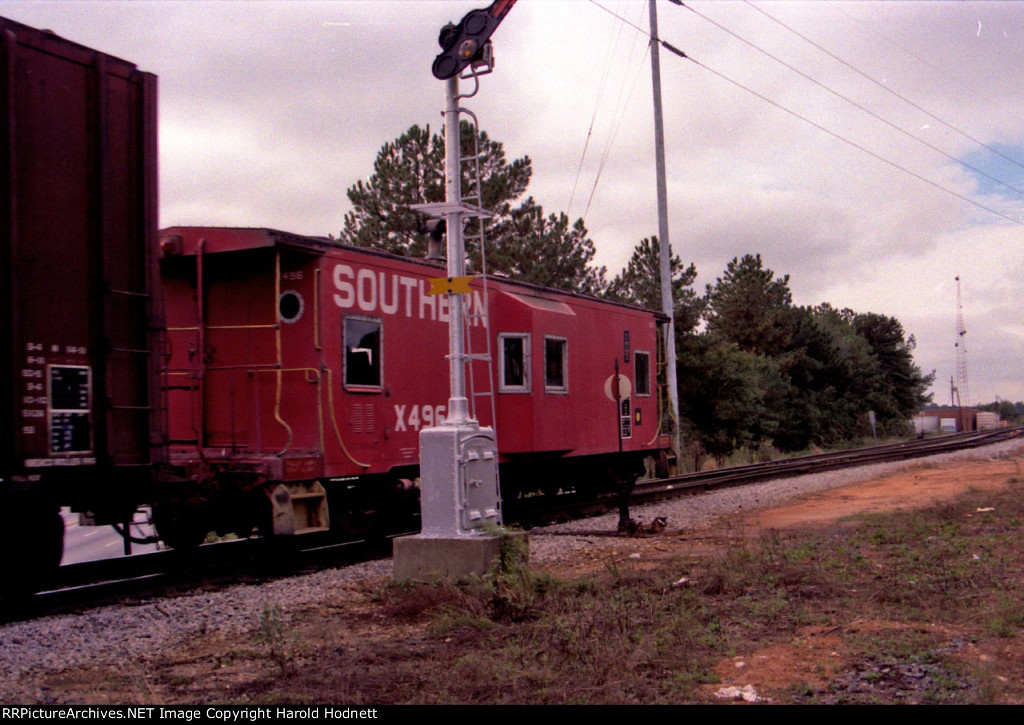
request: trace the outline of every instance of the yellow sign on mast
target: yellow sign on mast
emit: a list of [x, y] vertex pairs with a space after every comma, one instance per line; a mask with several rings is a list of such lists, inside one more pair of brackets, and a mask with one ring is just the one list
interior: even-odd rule
[[458, 276], [454, 277], [432, 278], [428, 280], [431, 288], [427, 291], [427, 295], [455, 294], [467, 294], [471, 293], [470, 282], [473, 278], [472, 276]]

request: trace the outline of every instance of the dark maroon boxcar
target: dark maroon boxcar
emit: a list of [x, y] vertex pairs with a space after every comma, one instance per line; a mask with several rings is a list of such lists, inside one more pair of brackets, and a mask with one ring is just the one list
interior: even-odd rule
[[63, 527], [57, 511], [60, 504], [95, 513], [100, 520], [124, 522], [147, 491], [151, 465], [160, 452], [158, 361], [154, 355], [153, 262], [157, 219], [156, 78], [127, 62], [0, 17], [0, 290], [3, 312], [0, 318], [0, 488], [3, 510], [0, 574], [6, 581], [40, 569], [52, 569], [59, 556]]
[[[346, 493], [372, 508], [381, 505], [371, 491], [399, 491], [418, 475], [418, 431], [444, 420], [448, 396], [448, 296], [429, 294], [430, 280], [446, 273], [431, 263], [271, 230], [179, 227], [161, 231], [162, 266], [170, 355], [166, 370], [172, 462], [197, 479], [230, 478], [229, 487], [243, 494], [294, 482], [344, 483]], [[660, 435], [655, 372], [659, 314], [638, 308], [491, 277], [473, 280], [467, 297], [470, 354], [491, 357], [471, 363], [471, 402], [482, 425], [495, 424], [505, 498], [525, 489], [595, 485], [617, 468], [636, 469], [640, 460], [667, 447], [667, 437]], [[349, 517], [353, 504], [331, 491], [335, 524], [342, 510]], [[259, 525], [259, 495], [254, 493], [248, 523]], [[613, 381], [617, 363], [621, 377], [617, 392]], [[312, 491], [296, 489], [309, 501]]]

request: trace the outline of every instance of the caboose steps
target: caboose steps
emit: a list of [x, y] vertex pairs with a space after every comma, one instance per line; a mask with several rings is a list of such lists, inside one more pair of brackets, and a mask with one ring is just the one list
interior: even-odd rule
[[274, 535], [295, 535], [329, 531], [330, 525], [326, 492], [320, 482], [291, 482], [278, 484], [272, 489], [270, 497], [272, 509], [272, 528]]

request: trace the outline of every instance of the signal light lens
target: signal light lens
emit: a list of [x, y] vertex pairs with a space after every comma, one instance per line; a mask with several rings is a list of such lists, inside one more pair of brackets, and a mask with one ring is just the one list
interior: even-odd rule
[[477, 35], [486, 31], [490, 18], [489, 13], [485, 10], [475, 10], [467, 14], [464, 18], [461, 24], [466, 33], [472, 35]]
[[434, 76], [439, 79], [446, 79], [455, 75], [458, 71], [458, 63], [456, 59], [450, 55], [440, 55], [435, 60], [432, 67], [432, 71]]
[[458, 53], [459, 57], [463, 59], [470, 59], [474, 56], [480, 46], [474, 38], [468, 38], [460, 45]]

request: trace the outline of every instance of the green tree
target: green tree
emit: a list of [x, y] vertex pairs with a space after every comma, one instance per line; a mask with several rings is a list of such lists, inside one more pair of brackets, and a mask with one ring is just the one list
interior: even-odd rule
[[707, 330], [712, 336], [735, 343], [744, 351], [776, 356], [788, 348], [793, 334], [792, 297], [788, 287], [789, 275], [776, 280], [773, 270], [764, 268], [760, 255], [748, 255], [740, 259], [735, 258], [729, 262], [723, 276], [712, 286], [707, 286]]
[[792, 312], [793, 327], [787, 350], [775, 359], [779, 361], [790, 384], [789, 392], [782, 404], [783, 415], [774, 443], [784, 450], [802, 450], [812, 445], [827, 446], [856, 438], [860, 417], [868, 411], [864, 392], [878, 377], [880, 371], [865, 340], [860, 337], [842, 314], [825, 304], [815, 308], [795, 308]]
[[894, 318], [874, 313], [866, 313], [854, 316], [851, 324], [869, 345], [881, 371], [882, 383], [873, 393], [872, 404], [877, 416], [892, 429], [901, 426], [930, 399], [925, 392], [934, 380], [935, 374], [925, 375], [913, 361], [913, 352], [916, 347], [914, 336], [906, 337], [901, 323]]
[[432, 142], [429, 127], [423, 128], [415, 125], [395, 141], [386, 143], [379, 152], [374, 165], [374, 173], [365, 184], [361, 179], [346, 192], [354, 208], [345, 215], [339, 241], [354, 246], [378, 247], [393, 253], [407, 255], [422, 255], [426, 249], [426, 238], [422, 218], [409, 208], [412, 204], [444, 201], [444, 177], [438, 174], [437, 158], [439, 153], [443, 159], [443, 147], [437, 148], [436, 140]]
[[[637, 245], [627, 265], [609, 284], [605, 295], [609, 298], [657, 310], [662, 309], [660, 266], [660, 244], [657, 236], [642, 239]], [[695, 293], [692, 286], [697, 274], [694, 264], [684, 268], [679, 255], [673, 255], [670, 260], [670, 272], [673, 290], [674, 320], [677, 338], [693, 333], [697, 326], [704, 308], [704, 300]]]
[[923, 375], [913, 362], [914, 337], [906, 338], [899, 321], [883, 315], [835, 309], [825, 303], [815, 308], [793, 307], [787, 276], [777, 278], [771, 270], [765, 269], [759, 254], [733, 259], [715, 285], [707, 288], [706, 330], [680, 368], [679, 387], [687, 403], [680, 406], [695, 427], [706, 449], [720, 456], [731, 446], [753, 446], [768, 441], [782, 450], [801, 450], [813, 445], [828, 446], [869, 433], [867, 411], [874, 411], [883, 432], [904, 432], [908, 418], [926, 401], [925, 391], [934, 377]]
[[[460, 126], [460, 146], [463, 159], [479, 156], [481, 199], [476, 201], [477, 183], [470, 163], [462, 164], [462, 194], [465, 200], [489, 211], [493, 215], [485, 225], [488, 272], [542, 285], [591, 294], [600, 293], [606, 284], [603, 268], [592, 267], [594, 248], [581, 219], [572, 224], [564, 213], [547, 215], [531, 196], [516, 204], [525, 192], [533, 170], [528, 156], [508, 162], [502, 145], [464, 121]], [[356, 246], [376, 247], [403, 256], [424, 256], [427, 248], [426, 216], [413, 211], [411, 205], [442, 202], [444, 198], [444, 137], [415, 125], [394, 141], [386, 143], [378, 154], [370, 179], [358, 181], [347, 193], [354, 209], [346, 214], [339, 241]], [[479, 248], [467, 243], [467, 253], [472, 268], [481, 269]], [[478, 230], [476, 219], [466, 222], [465, 236], [469, 240]]]
[[785, 396], [787, 384], [774, 361], [764, 356], [742, 350], [735, 342], [714, 339], [705, 334], [698, 337], [695, 345], [679, 361], [680, 414], [691, 425], [704, 450], [721, 459], [738, 448], [753, 447], [774, 440], [778, 427], [778, 400]]
[[993, 402], [980, 405], [978, 410], [993, 412], [997, 413], [1002, 420], [1014, 423], [1018, 422], [1019, 413], [1018, 412], [1022, 405], [1021, 403], [1014, 404], [1007, 400], [998, 400]]
[[592, 266], [595, 249], [581, 218], [571, 224], [565, 213], [545, 215], [541, 206], [530, 196], [518, 207], [512, 210], [508, 220], [496, 224], [487, 234], [495, 239], [489, 242], [487, 263], [489, 272], [498, 272], [520, 281], [592, 295], [600, 294], [606, 286], [605, 269]]
[[[445, 154], [443, 135], [431, 134], [430, 128], [414, 125], [396, 140], [383, 145], [374, 163], [374, 172], [366, 182], [360, 180], [346, 192], [354, 208], [345, 217], [339, 241], [355, 246], [377, 247], [402, 256], [421, 256], [426, 253], [427, 240], [424, 216], [409, 209], [414, 204], [441, 202], [445, 200], [444, 160]], [[507, 218], [513, 202], [524, 193], [532, 174], [531, 160], [527, 157], [507, 162], [502, 144], [491, 139], [482, 131], [477, 138], [473, 125], [463, 122], [460, 126], [460, 146], [463, 157], [473, 156], [479, 146], [481, 183], [483, 188], [482, 205], [494, 213], [498, 219]], [[464, 195], [475, 191], [475, 180], [470, 180], [470, 164], [463, 164], [462, 190]]]
[[856, 438], [862, 420], [871, 406], [872, 392], [885, 388], [884, 375], [869, 344], [851, 324], [856, 314], [850, 309], [837, 310], [825, 302], [812, 310], [814, 321], [829, 336], [832, 351], [827, 365], [822, 375], [829, 385], [833, 399], [824, 417], [823, 425], [831, 427], [830, 435], [822, 440], [822, 445]]

